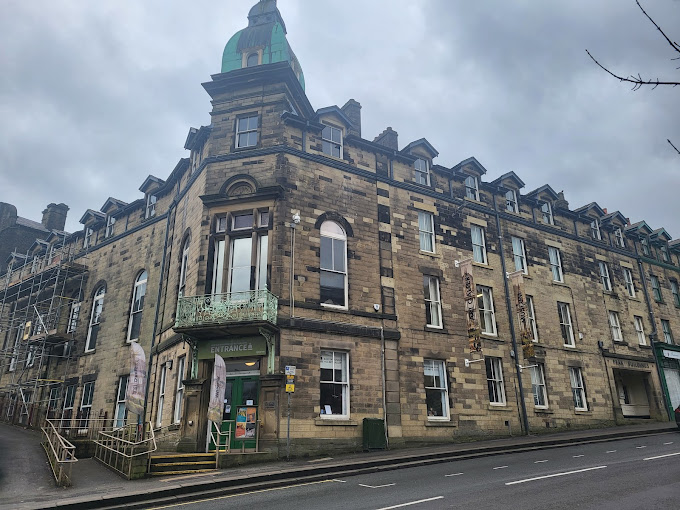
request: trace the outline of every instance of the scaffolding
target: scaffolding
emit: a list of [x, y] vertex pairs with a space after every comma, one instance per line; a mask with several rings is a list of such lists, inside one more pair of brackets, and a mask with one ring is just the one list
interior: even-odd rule
[[61, 407], [63, 388], [73, 357], [83, 289], [88, 273], [88, 268], [82, 255], [77, 257], [77, 249], [73, 243], [67, 244], [67, 233], [55, 233], [53, 243], [38, 241], [36, 247], [25, 254], [14, 253], [13, 262], [8, 268], [6, 274], [0, 276], [0, 375], [0, 420], [31, 426], [40, 426], [45, 417], [52, 417]]

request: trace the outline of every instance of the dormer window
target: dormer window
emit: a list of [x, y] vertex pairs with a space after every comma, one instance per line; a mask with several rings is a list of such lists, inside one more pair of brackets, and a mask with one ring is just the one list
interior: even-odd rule
[[508, 190], [505, 195], [506, 203], [506, 211], [514, 213], [518, 213], [519, 211], [518, 206], [517, 195], [515, 190]]
[[414, 165], [415, 169], [415, 177], [416, 183], [428, 186], [430, 186], [430, 174], [428, 161], [424, 159], [420, 158], [415, 161]]
[[659, 247], [659, 251], [661, 256], [661, 260], [666, 263], [670, 262], [669, 254], [668, 253], [667, 248], [664, 244]]
[[84, 236], [83, 249], [87, 249], [91, 246], [93, 231], [90, 227], [85, 227], [84, 232]]
[[468, 176], [465, 180], [465, 189], [466, 197], [472, 200], [479, 201], [479, 197], [478, 182], [477, 177], [473, 176]]
[[108, 238], [112, 236], [114, 231], [115, 219], [113, 216], [109, 215], [107, 218], [106, 223], [105, 238]]
[[542, 222], [545, 224], [554, 225], [554, 219], [553, 215], [552, 206], [550, 202], [544, 202], [541, 206], [542, 218]]
[[322, 151], [326, 154], [338, 158], [342, 158], [343, 154], [343, 141], [342, 130], [333, 126], [325, 125], [322, 131]]
[[246, 67], [254, 67], [258, 65], [259, 65], [259, 56], [257, 52], [252, 52], [254, 53], [249, 54], [246, 61]]
[[601, 236], [600, 225], [599, 221], [596, 217], [590, 224], [591, 231], [591, 235], [592, 239], [597, 240], [602, 240]]
[[156, 212], [155, 207], [157, 200], [157, 196], [149, 193], [146, 197], [146, 201], [145, 218], [147, 219], [155, 216]]
[[625, 240], [623, 236], [623, 233], [621, 228], [617, 228], [614, 230], [615, 244], [615, 245], [619, 247], [624, 248], [626, 247]]
[[648, 256], [650, 256], [650, 251], [647, 239], [645, 238], [641, 238], [640, 241], [642, 251], [643, 255]]

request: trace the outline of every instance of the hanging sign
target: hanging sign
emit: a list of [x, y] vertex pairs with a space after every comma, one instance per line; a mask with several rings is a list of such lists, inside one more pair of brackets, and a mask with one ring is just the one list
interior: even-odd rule
[[198, 342], [198, 359], [212, 359], [216, 353], [223, 358], [264, 356], [267, 352], [265, 339], [261, 336], [256, 336], [252, 337], [247, 337], [201, 341]]
[[226, 369], [224, 360], [219, 354], [214, 354], [214, 364], [210, 392], [210, 397], [207, 416], [208, 420], [219, 423], [222, 423], [224, 401], [226, 382]]
[[470, 352], [482, 352], [480, 337], [480, 332], [477, 307], [477, 292], [472, 273], [472, 259], [468, 259], [460, 262], [461, 271], [463, 283], [463, 293]]
[[142, 415], [144, 411], [144, 407], [146, 386], [146, 378], [147, 376], [145, 354], [143, 348], [136, 342], [130, 343], [130, 373], [128, 379], [126, 390], [126, 401], [125, 405], [129, 412], [138, 415]]
[[535, 356], [533, 337], [529, 315], [528, 305], [524, 291], [523, 284], [523, 275], [522, 271], [518, 271], [508, 274], [513, 287], [518, 317], [518, 328], [520, 335], [524, 358], [530, 358]]

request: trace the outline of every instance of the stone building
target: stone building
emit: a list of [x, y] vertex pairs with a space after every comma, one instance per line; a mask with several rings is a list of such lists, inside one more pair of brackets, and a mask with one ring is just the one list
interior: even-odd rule
[[[291, 448], [296, 455], [361, 446], [363, 418], [384, 420], [390, 445], [459, 440], [466, 437], [607, 425], [641, 419], [668, 420], [670, 410], [680, 405], [680, 351], [673, 334], [680, 334], [680, 241], [593, 203], [575, 209], [547, 184], [529, 192], [514, 171], [490, 180], [483, 165], [472, 156], [449, 169], [436, 163], [438, 152], [424, 137], [400, 147], [397, 132], [390, 127], [372, 140], [361, 135], [361, 105], [356, 101], [315, 109], [306, 97], [303, 71], [286, 39], [286, 27], [274, 0], [261, 0], [250, 10], [247, 27], [233, 36], [225, 46], [221, 72], [202, 85], [212, 99], [211, 125], [190, 129], [185, 144], [189, 157], [179, 161], [166, 180], [149, 175], [140, 186], [141, 198], [129, 204], [110, 197], [98, 211], [88, 209], [82, 217], [83, 231], [52, 236], [31, 253], [43, 263], [8, 269], [0, 284], [3, 355], [0, 376], [4, 418], [31, 420], [42, 414], [83, 427], [96, 420], [114, 426], [137, 421], [125, 408], [131, 342], [143, 347], [149, 367], [144, 420], [151, 423], [163, 448], [197, 452], [212, 448], [216, 427], [229, 431], [233, 449], [285, 451], [289, 400]], [[206, 417], [216, 353], [225, 360], [227, 377], [220, 424], [211, 425]], [[287, 393], [285, 367], [295, 366], [294, 393]]]

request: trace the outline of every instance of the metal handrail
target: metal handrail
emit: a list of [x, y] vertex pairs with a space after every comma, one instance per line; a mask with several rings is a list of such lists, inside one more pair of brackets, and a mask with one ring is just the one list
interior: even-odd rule
[[[212, 427], [210, 433], [210, 437], [211, 441], [215, 446], [216, 459], [215, 460], [216, 464], [216, 468], [219, 468], [219, 460], [220, 452], [224, 450], [224, 453], [229, 454], [230, 452], [231, 436], [231, 427], [226, 431], [221, 431], [220, 428], [216, 422], [212, 422]], [[221, 439], [223, 437], [227, 437], [225, 442], [223, 445]], [[217, 437], [215, 437], [215, 433], [217, 433]]]
[[130, 479], [133, 458], [146, 455], [150, 460], [150, 454], [157, 450], [155, 434], [150, 422], [145, 422], [143, 426], [135, 424], [130, 424], [120, 428], [99, 431], [98, 438], [93, 441], [96, 445], [95, 458]]
[[[59, 434], [52, 420], [46, 419], [46, 427], [41, 427], [46, 439], [46, 445], [49, 445], [49, 450], [45, 448], [55, 479], [59, 485], [71, 485], [71, 472], [72, 464], [78, 460], [75, 456], [75, 446]], [[55, 449], [55, 442], [57, 446]]]

